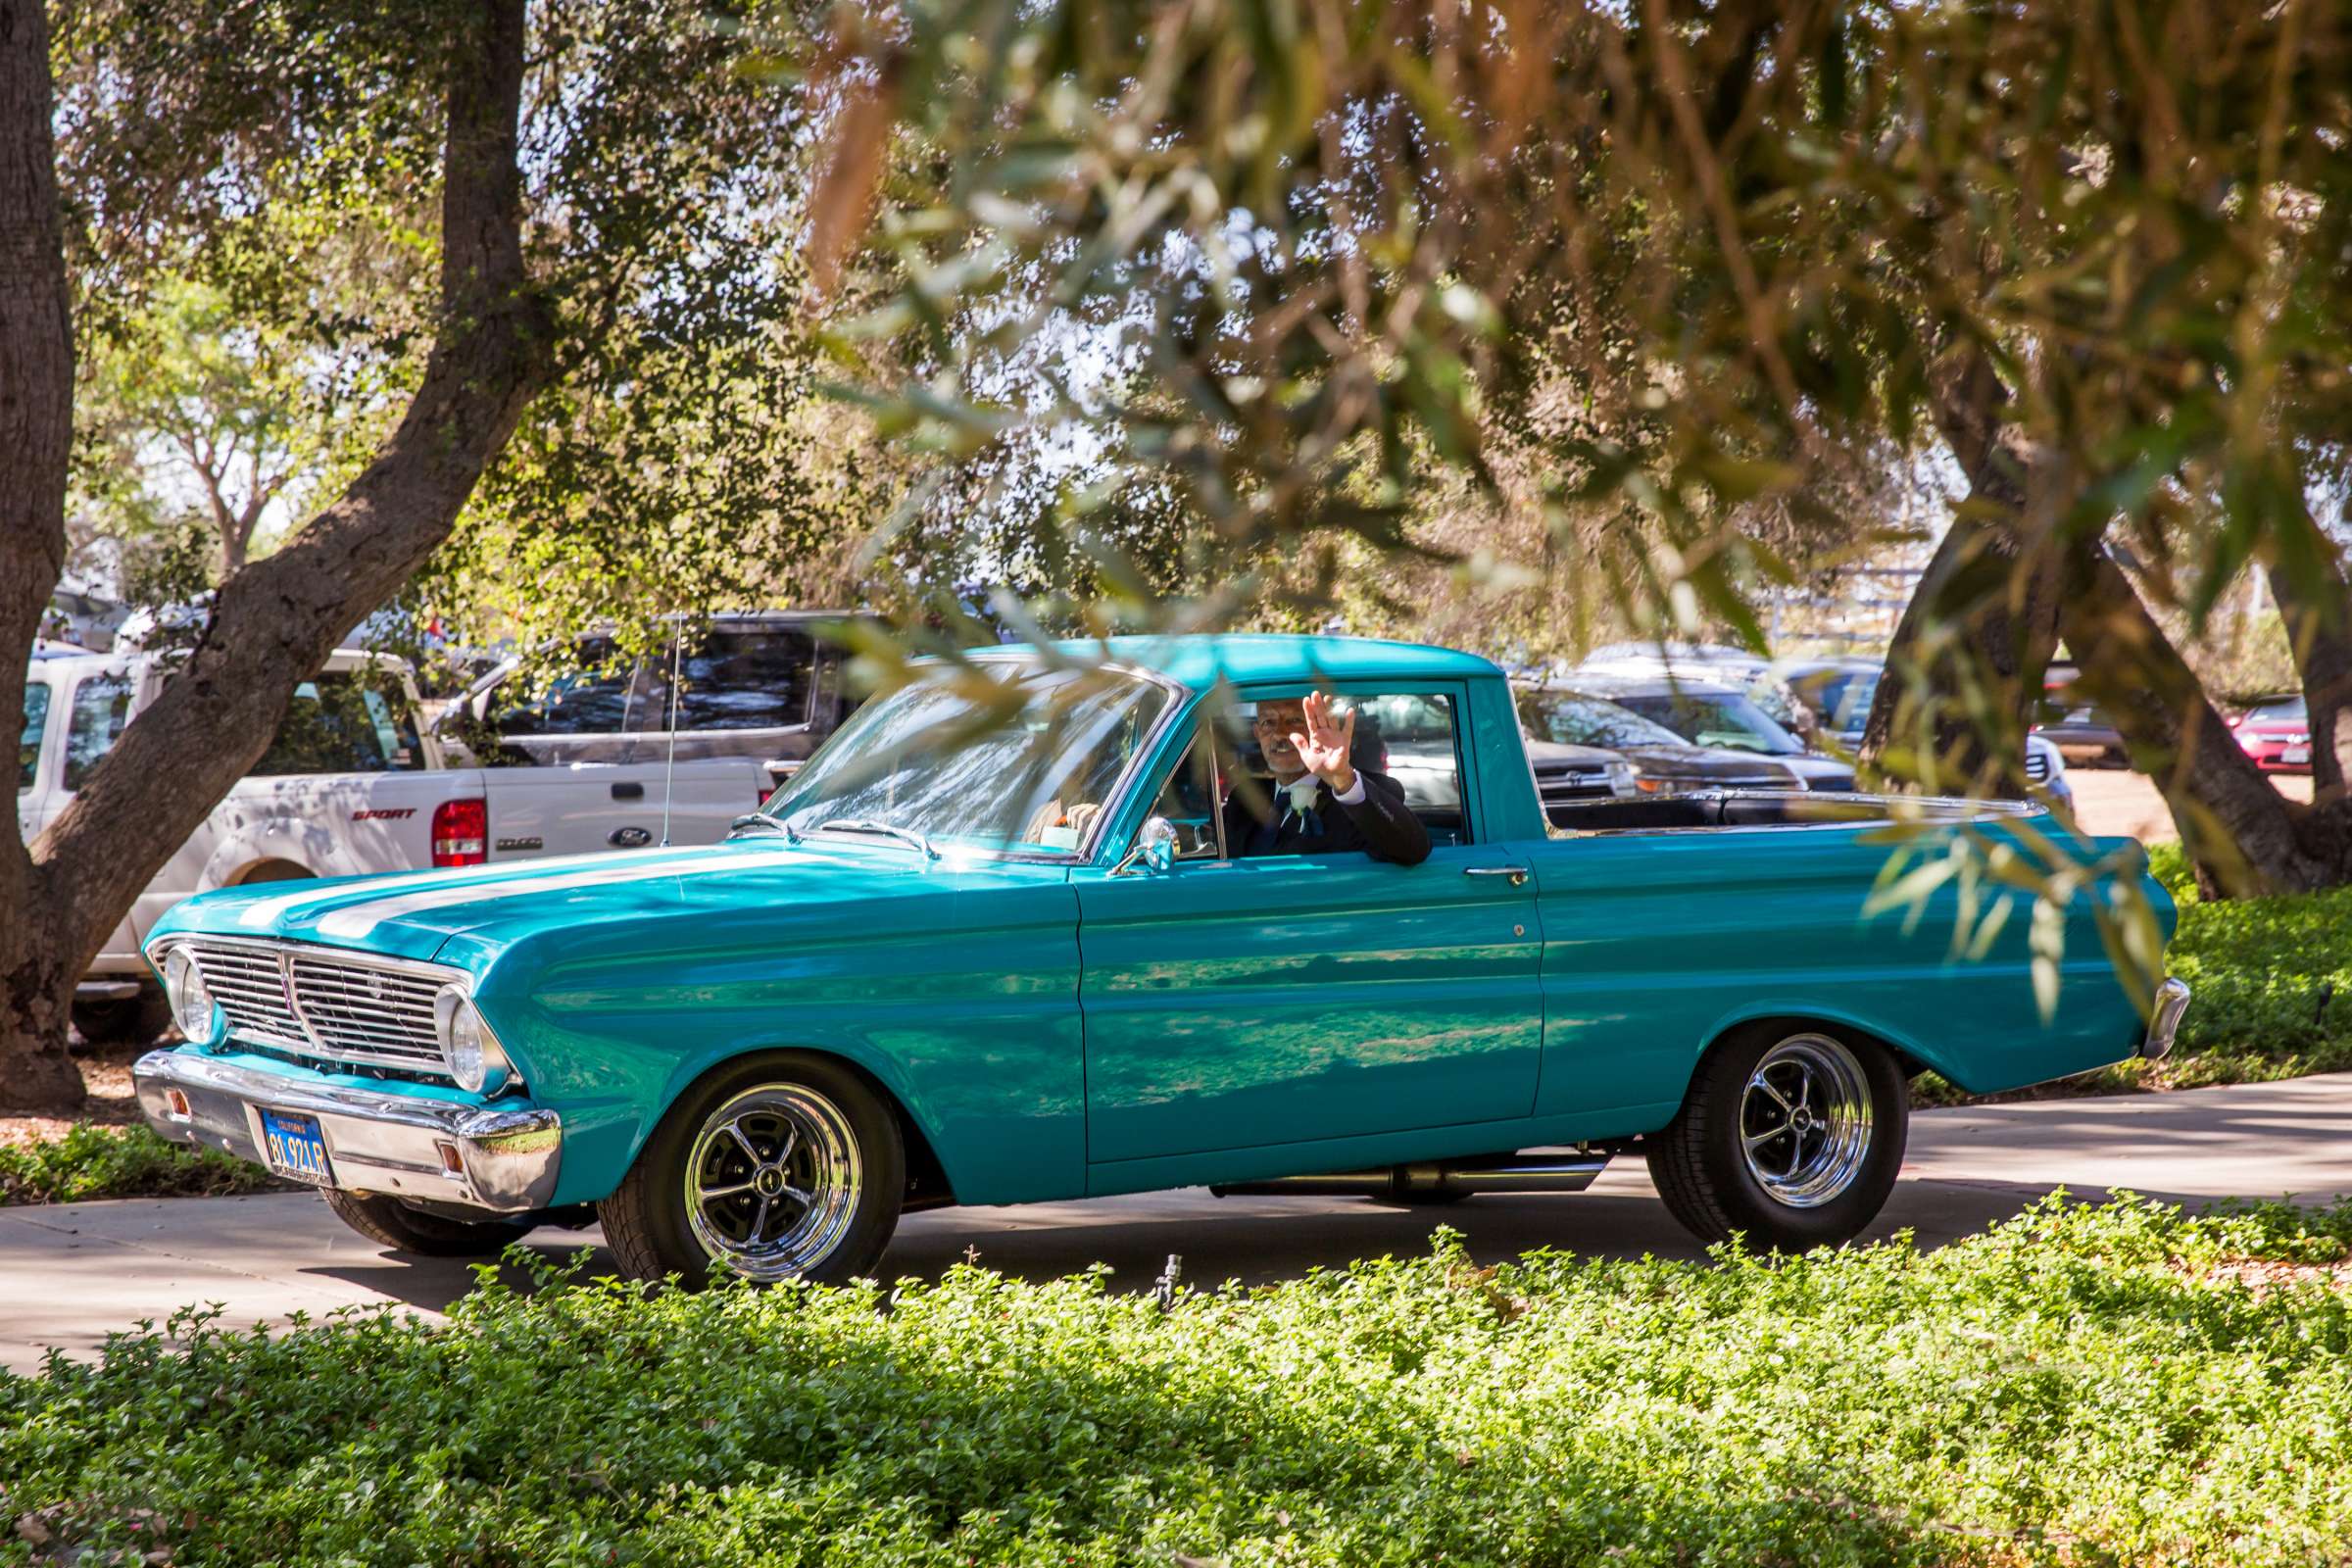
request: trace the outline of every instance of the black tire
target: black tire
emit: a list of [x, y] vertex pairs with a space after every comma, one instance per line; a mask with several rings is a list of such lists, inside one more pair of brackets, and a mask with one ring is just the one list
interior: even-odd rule
[[[1801, 1250], [1849, 1241], [1870, 1226], [1891, 1192], [1907, 1141], [1908, 1099], [1903, 1071], [1890, 1051], [1867, 1037], [1792, 1019], [1736, 1030], [1702, 1059], [1680, 1112], [1664, 1131], [1643, 1139], [1648, 1166], [1660, 1195], [1677, 1220], [1704, 1242], [1724, 1242], [1740, 1232], [1752, 1250]], [[1806, 1068], [1825, 1092], [1802, 1127], [1793, 1107], [1784, 1111], [1771, 1096], [1795, 1092], [1794, 1066]], [[1867, 1104], [1867, 1118], [1858, 1127], [1850, 1113], [1839, 1121], [1835, 1107]], [[1778, 1090], [1749, 1091], [1762, 1067]], [[1762, 1137], [1752, 1160], [1745, 1148], [1749, 1137]], [[1787, 1156], [1788, 1176], [1773, 1169]], [[1769, 1135], [1778, 1117], [1783, 1131]]]
[[411, 1255], [432, 1257], [492, 1257], [536, 1227], [533, 1219], [465, 1221], [414, 1208], [393, 1197], [328, 1189], [321, 1193], [329, 1208], [352, 1230], [386, 1249]]
[[[598, 1205], [605, 1236], [623, 1274], [646, 1281], [673, 1276], [692, 1289], [709, 1283], [714, 1261], [758, 1282], [796, 1279], [836, 1285], [869, 1271], [891, 1239], [906, 1191], [906, 1154], [896, 1112], [858, 1073], [836, 1059], [801, 1053], [776, 1053], [730, 1063], [700, 1080], [672, 1105], [614, 1193]], [[723, 1191], [695, 1201], [689, 1189], [697, 1180]]]
[[76, 1003], [72, 1007], [72, 1022], [85, 1043], [95, 1048], [150, 1044], [163, 1035], [172, 1022], [168, 999], [160, 987], [144, 984], [136, 996], [124, 999]]

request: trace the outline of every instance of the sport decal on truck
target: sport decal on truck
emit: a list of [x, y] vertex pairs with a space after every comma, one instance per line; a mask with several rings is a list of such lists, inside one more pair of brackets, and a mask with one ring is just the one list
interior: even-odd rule
[[353, 811], [351, 817], [353, 821], [373, 820], [395, 820], [409, 818], [416, 814], [416, 808], [364, 808]]

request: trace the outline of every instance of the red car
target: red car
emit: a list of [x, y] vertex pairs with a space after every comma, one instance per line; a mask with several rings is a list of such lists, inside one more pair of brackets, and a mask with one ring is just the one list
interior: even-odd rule
[[2232, 721], [2232, 730], [2242, 747], [2263, 770], [2307, 773], [2312, 771], [2312, 754], [2305, 697], [2295, 694], [2269, 698], [2257, 703]]

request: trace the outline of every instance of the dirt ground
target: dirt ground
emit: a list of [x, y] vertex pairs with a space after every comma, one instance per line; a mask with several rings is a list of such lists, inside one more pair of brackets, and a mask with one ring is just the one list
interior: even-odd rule
[[24, 1145], [60, 1138], [77, 1121], [106, 1125], [125, 1125], [141, 1121], [130, 1074], [131, 1065], [149, 1046], [117, 1047], [92, 1052], [76, 1043], [75, 1060], [80, 1064], [89, 1098], [78, 1114], [71, 1118], [0, 1115], [0, 1147]]
[[[2150, 842], [2180, 837], [2170, 812], [2152, 783], [2143, 775], [2122, 769], [2095, 768], [2070, 765], [2066, 775], [2076, 794], [2078, 822], [2094, 835], [2127, 835]], [[2310, 801], [2313, 781], [2309, 775], [2274, 774], [2270, 778], [2285, 797], [2302, 802]]]

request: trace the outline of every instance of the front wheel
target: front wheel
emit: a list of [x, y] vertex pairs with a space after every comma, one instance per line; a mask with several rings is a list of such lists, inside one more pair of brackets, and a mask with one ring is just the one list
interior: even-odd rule
[[658, 1127], [620, 1186], [598, 1207], [606, 1238], [623, 1273], [651, 1281], [674, 1274], [690, 1287], [706, 1283], [714, 1263], [759, 1283], [796, 1279], [834, 1284], [858, 1276], [877, 1261], [895, 1227], [906, 1186], [905, 1152], [895, 1113], [854, 1071], [825, 1057], [779, 1053], [720, 1070], [686, 1092]]
[[535, 1228], [535, 1220], [465, 1221], [415, 1208], [392, 1197], [328, 1189], [321, 1194], [330, 1209], [351, 1229], [388, 1250], [418, 1256], [441, 1257], [492, 1257]]
[[1754, 1248], [1798, 1250], [1851, 1240], [1874, 1220], [1891, 1192], [1906, 1143], [1908, 1106], [1903, 1074], [1890, 1052], [1871, 1040], [1817, 1028], [1781, 1025], [1744, 1031], [1725, 1041], [1702, 1061], [1681, 1111], [1665, 1131], [1644, 1140], [1648, 1165], [1661, 1197], [1679, 1221], [1705, 1242], [1729, 1241], [1737, 1231]]

